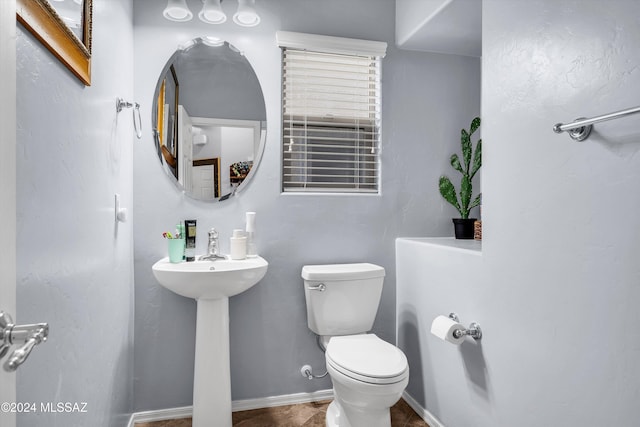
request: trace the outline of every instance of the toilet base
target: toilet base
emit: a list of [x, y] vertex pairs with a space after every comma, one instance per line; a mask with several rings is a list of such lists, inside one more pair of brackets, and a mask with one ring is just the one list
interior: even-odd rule
[[326, 424], [325, 422], [326, 427], [339, 427], [339, 423], [338, 425], [340, 414], [340, 409], [335, 400], [329, 404], [327, 409], [326, 416]]
[[365, 412], [361, 410], [355, 410], [351, 409], [351, 415], [347, 415], [337, 400], [333, 400], [327, 409], [325, 427], [391, 427], [390, 412], [388, 408], [382, 410], [372, 411], [368, 410]]

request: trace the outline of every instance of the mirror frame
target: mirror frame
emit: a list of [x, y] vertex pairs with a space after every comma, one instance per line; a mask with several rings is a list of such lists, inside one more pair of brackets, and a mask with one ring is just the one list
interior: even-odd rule
[[[162, 166], [166, 164], [172, 166], [169, 161], [173, 160], [177, 165], [177, 159], [173, 159], [171, 152], [161, 142], [161, 133], [158, 127], [162, 124], [159, 114], [164, 108], [165, 97], [164, 96], [165, 86], [163, 82], [170, 73], [176, 86], [175, 110], [177, 115], [179, 102], [180, 83], [175, 71], [174, 64], [177, 55], [183, 50], [183, 46], [178, 46], [176, 51], [172, 53], [161, 71], [154, 91], [153, 102], [154, 108], [151, 109], [152, 133], [157, 156]], [[165, 170], [165, 174], [179, 192], [186, 195], [192, 200], [207, 203], [218, 203], [229, 199], [235, 196], [240, 192], [245, 190], [246, 186], [251, 182], [263, 158], [266, 146], [268, 125], [265, 117], [265, 121], [260, 121], [260, 140], [257, 152], [254, 158], [254, 165], [242, 182], [226, 194], [216, 196], [212, 199], [204, 199], [196, 197], [186, 192], [176, 177], [171, 173]], [[266, 114], [266, 101], [263, 89], [254, 67], [244, 54], [228, 41], [222, 42], [230, 49], [243, 56], [258, 80]], [[203, 37], [194, 37], [189, 43], [203, 43]], [[177, 145], [177, 123], [174, 130], [174, 137]], [[203, 159], [204, 161], [213, 161], [220, 158]], [[218, 163], [218, 176], [221, 171]], [[164, 102], [160, 109], [159, 102]], [[202, 119], [204, 118], [195, 116], [194, 118]]]
[[17, 20], [29, 31], [82, 82], [87, 86], [91, 85], [92, 0], [84, 0], [84, 4], [82, 28], [83, 40], [79, 40], [69, 27], [65, 24], [54, 8], [45, 0], [16, 0], [16, 12]]
[[[158, 139], [157, 143], [160, 149], [166, 163], [175, 168], [177, 164], [177, 159], [178, 153], [170, 151], [169, 150], [166, 145], [169, 135], [163, 135], [164, 121], [164, 103], [166, 91], [166, 77], [158, 89], [158, 93], [155, 115], [157, 126], [153, 131], [154, 137]], [[180, 86], [175, 69], [172, 63], [166, 75], [168, 76], [170, 71], [172, 78], [172, 82], [175, 89], [174, 112], [177, 118], [177, 114], [179, 103], [179, 88]], [[178, 137], [178, 133], [177, 122], [173, 129], [172, 142], [177, 145]], [[152, 112], [152, 121], [154, 116]]]

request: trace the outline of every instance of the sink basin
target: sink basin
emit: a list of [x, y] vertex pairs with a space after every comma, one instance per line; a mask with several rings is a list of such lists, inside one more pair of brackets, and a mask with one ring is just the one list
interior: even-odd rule
[[245, 291], [253, 286], [265, 276], [268, 266], [268, 262], [260, 256], [241, 260], [224, 260], [220, 259], [213, 261], [209, 260], [177, 263], [170, 263], [168, 257], [164, 258], [155, 263], [152, 267], [153, 274], [161, 285], [177, 294], [187, 297], [198, 299], [219, 299], [229, 297]]

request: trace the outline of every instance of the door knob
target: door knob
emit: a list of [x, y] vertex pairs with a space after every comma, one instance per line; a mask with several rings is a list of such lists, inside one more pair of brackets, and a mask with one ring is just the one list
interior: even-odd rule
[[15, 325], [8, 314], [0, 311], [0, 359], [6, 355], [12, 345], [20, 345], [8, 358], [3, 366], [5, 371], [12, 372], [16, 370], [27, 358], [34, 347], [42, 342], [46, 341], [48, 337], [49, 327], [47, 323]]

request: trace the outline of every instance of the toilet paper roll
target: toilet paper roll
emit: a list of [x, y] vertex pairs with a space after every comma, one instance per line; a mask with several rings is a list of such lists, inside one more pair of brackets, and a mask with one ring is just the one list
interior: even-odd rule
[[443, 340], [451, 343], [455, 345], [460, 345], [464, 340], [464, 336], [458, 337], [460, 338], [455, 338], [453, 334], [455, 330], [459, 330], [460, 329], [465, 330], [464, 326], [448, 317], [443, 315], [440, 315], [433, 320], [431, 328], [431, 333], [437, 337]]

